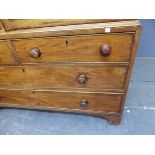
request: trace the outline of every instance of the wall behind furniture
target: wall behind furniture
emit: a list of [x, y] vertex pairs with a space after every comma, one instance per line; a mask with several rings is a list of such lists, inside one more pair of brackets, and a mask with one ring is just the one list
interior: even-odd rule
[[138, 52], [137, 56], [140, 57], [155, 57], [155, 19], [144, 19], [140, 20], [140, 21], [143, 27], [140, 41], [139, 45]]

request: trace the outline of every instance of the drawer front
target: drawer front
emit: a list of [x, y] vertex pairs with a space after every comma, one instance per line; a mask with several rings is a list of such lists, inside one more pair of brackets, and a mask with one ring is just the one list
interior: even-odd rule
[[114, 94], [94, 93], [90, 92], [92, 93], [87, 92], [83, 93], [77, 92], [65, 92], [45, 91], [36, 91], [16, 90], [0, 90], [0, 106], [7, 106], [7, 104], [10, 106], [18, 106], [25, 107], [23, 106], [29, 107], [42, 108], [46, 109], [59, 108], [63, 110], [68, 109], [68, 110], [87, 111], [103, 112], [108, 113], [114, 112], [118, 113], [120, 109], [121, 100], [122, 96], [121, 94]]
[[32, 63], [53, 62], [128, 62], [129, 60], [132, 42], [133, 34], [129, 33], [130, 34], [115, 34], [84, 36], [76, 36], [66, 37], [52, 38], [30, 39], [26, 40], [26, 39], [12, 41], [18, 53], [22, 63]]
[[14, 64], [15, 62], [15, 60], [6, 42], [4, 41], [0, 41], [0, 64]]
[[54, 64], [50, 66], [32, 66], [2, 67], [0, 69], [0, 86], [12, 86], [33, 87], [52, 88], [50, 87], [59, 88], [91, 88], [118, 89], [122, 89], [124, 85], [124, 82], [127, 70], [127, 66], [121, 65], [113, 66], [115, 65], [106, 65], [100, 64], [96, 65], [92, 64], [87, 64], [83, 65], [79, 64], [65, 64], [67, 65], [61, 64]]

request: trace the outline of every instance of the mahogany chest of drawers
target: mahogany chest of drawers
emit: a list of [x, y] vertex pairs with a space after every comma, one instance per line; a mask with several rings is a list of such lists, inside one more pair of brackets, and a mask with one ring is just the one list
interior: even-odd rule
[[7, 19], [3, 20], [0, 20], [0, 107], [6, 107], [29, 108], [41, 109], [88, 114], [104, 117], [112, 124], [118, 124], [121, 119], [129, 82], [136, 52], [141, 31], [141, 26], [138, 20], [107, 20], [102, 19], [88, 20], [20, 20]]

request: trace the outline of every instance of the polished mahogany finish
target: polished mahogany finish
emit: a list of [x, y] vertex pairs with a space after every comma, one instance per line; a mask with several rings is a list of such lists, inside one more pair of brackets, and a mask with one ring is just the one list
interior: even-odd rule
[[34, 20], [4, 19], [0, 21], [0, 107], [5, 107], [28, 108], [80, 113], [89, 114], [106, 118], [111, 124], [118, 124], [120, 123], [126, 96], [136, 53], [141, 31], [141, 26], [138, 20], [116, 20], [94, 19], [64, 20], [60, 19]]
[[102, 45], [100, 50], [100, 54], [105, 57], [110, 55], [112, 51], [112, 48], [108, 45]]

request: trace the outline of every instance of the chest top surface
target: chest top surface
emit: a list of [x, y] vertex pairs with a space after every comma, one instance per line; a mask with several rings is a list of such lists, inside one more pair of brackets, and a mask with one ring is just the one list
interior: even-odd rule
[[85, 24], [98, 23], [106, 23], [111, 22], [126, 21], [130, 21], [126, 19], [127, 20], [119, 19], [4, 19], [2, 20], [1, 21], [6, 31], [7, 30], [11, 30], [20, 29], [31, 28], [48, 27], [58, 26], [73, 25]]

